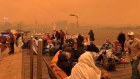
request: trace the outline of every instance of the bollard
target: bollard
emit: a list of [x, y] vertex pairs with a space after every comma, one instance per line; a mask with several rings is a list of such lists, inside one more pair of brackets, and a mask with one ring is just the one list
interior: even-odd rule
[[38, 50], [37, 63], [37, 79], [42, 79], [42, 55], [43, 43], [42, 39], [39, 39], [38, 44]]
[[[31, 39], [31, 42], [30, 42], [30, 79], [33, 79], [33, 49], [32, 49], [32, 46], [33, 46], [33, 40]], [[32, 38], [32, 37], [31, 37]]]
[[1, 47], [0, 50], [0, 62], [2, 60], [2, 56]]

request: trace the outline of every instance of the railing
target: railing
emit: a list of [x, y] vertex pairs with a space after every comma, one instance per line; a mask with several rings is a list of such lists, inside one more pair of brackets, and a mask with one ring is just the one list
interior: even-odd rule
[[49, 65], [45, 59], [43, 58], [44, 61], [48, 69], [48, 72], [51, 78], [54, 79], [60, 79], [60, 78], [57, 74]]
[[[43, 44], [42, 39], [39, 39], [38, 44], [39, 42], [38, 48], [37, 61], [37, 79], [42, 79], [42, 42]], [[33, 79], [33, 58], [34, 60], [33, 55], [33, 39], [32, 37], [30, 44], [30, 79]]]
[[33, 48], [32, 50], [33, 43], [33, 39], [31, 39], [30, 44], [30, 79], [33, 79]]
[[[37, 57], [37, 79], [42, 79], [42, 59], [43, 59], [43, 60], [45, 63], [48, 70], [48, 72], [49, 76], [53, 79], [60, 79], [60, 78], [56, 73], [49, 65], [45, 59], [43, 58], [42, 57], [43, 42], [42, 39], [39, 39], [38, 43], [38, 47], [37, 54], [38, 52]], [[33, 58], [34, 60], [33, 56], [33, 52], [37, 52], [33, 50], [33, 39], [31, 39], [30, 46], [30, 79], [33, 79]]]

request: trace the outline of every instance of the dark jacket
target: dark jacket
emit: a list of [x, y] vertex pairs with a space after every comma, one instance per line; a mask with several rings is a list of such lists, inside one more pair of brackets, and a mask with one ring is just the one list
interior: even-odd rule
[[95, 52], [98, 53], [99, 51], [99, 50], [96, 46], [95, 44], [89, 44], [91, 45], [87, 45], [87, 51]]
[[89, 33], [90, 41], [94, 41], [95, 40], [94, 35], [94, 34], [91, 30]]
[[124, 33], [120, 33], [118, 36], [118, 38], [117, 38], [120, 44], [121, 43], [123, 45], [124, 45], [126, 38], [125, 39], [125, 34]]
[[80, 35], [78, 35], [77, 42], [77, 46], [80, 47], [84, 47], [83, 41], [84, 43], [84, 37]]

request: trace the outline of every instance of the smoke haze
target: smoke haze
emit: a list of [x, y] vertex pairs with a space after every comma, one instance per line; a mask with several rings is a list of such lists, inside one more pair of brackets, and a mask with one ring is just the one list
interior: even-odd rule
[[4, 22], [3, 21], [3, 17], [5, 16], [8, 17], [8, 21], [11, 22], [17, 22], [22, 21], [26, 23], [33, 23], [36, 21], [40, 22], [41, 23], [51, 23], [54, 21], [65, 20], [69, 22], [75, 22], [76, 18], [69, 16], [71, 13], [75, 14], [79, 16], [79, 23], [82, 24], [102, 25], [129, 25], [127, 24], [136, 25], [140, 25], [140, 5], [140, 0], [0, 0], [0, 23]]

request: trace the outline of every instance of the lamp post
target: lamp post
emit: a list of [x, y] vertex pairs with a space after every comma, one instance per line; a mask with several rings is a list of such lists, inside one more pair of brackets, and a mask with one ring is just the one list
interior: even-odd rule
[[7, 22], [8, 22], [8, 17], [4, 16], [3, 18], [4, 24]]
[[72, 14], [69, 15], [72, 16], [76, 18], [77, 19], [76, 23], [77, 27], [77, 32], [80, 32], [78, 31], [79, 25], [78, 19], [79, 19], [78, 15]]
[[77, 20], [76, 24], [79, 25], [78, 19], [78, 15], [72, 14], [70, 14], [70, 16], [74, 16]]
[[[4, 24], [4, 28], [8, 29], [7, 28], [8, 17], [4, 16], [3, 19]], [[8, 28], [9, 28], [9, 27], [8, 26]]]

